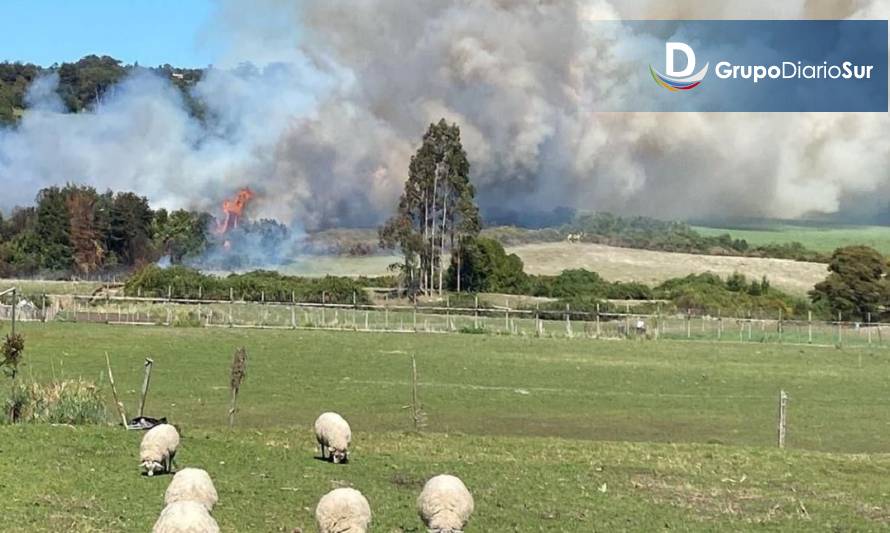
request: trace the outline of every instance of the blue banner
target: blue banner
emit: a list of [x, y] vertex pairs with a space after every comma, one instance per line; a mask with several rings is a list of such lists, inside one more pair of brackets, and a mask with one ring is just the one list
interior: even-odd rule
[[611, 94], [600, 100], [602, 111], [642, 111], [665, 112], [692, 111], [719, 112], [888, 112], [888, 21], [719, 21], [630, 21], [593, 23], [593, 34], [613, 42], [611, 54], [623, 65], [629, 79], [622, 86], [630, 90], [618, 96]]

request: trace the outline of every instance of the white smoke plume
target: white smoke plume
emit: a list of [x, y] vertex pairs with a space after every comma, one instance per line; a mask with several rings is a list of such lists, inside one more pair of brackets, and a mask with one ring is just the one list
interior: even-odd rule
[[16, 129], [0, 132], [0, 209], [30, 202], [40, 187], [74, 181], [107, 188], [136, 190], [161, 206], [213, 209], [220, 198], [247, 184], [259, 192], [254, 214], [309, 228], [375, 224], [387, 216], [397, 201], [411, 156], [428, 124], [443, 117], [460, 125], [482, 206], [545, 209], [560, 206], [667, 217], [760, 216], [795, 218], [812, 212], [856, 214], [887, 207], [890, 144], [886, 114], [710, 114], [605, 113], [610, 101], [641, 92], [628, 81], [638, 58], [657, 57], [660, 43], [646, 36], [604, 34], [591, 20], [661, 18], [888, 18], [888, 0], [755, 0], [750, 2], [555, 0], [363, 0], [220, 0], [217, 18], [203, 37], [223, 44], [222, 68], [211, 69], [193, 91], [214, 118], [205, 124], [189, 116], [177, 91], [166, 81], [141, 72], [129, 78], [93, 110], [76, 115], [61, 114], [45, 81], [31, 87], [32, 108]]

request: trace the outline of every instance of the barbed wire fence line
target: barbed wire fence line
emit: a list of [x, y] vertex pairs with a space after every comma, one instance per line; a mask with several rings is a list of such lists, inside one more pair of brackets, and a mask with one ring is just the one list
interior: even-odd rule
[[[310, 329], [405, 333], [470, 333], [560, 338], [726, 341], [746, 343], [778, 343], [831, 346], [884, 346], [890, 332], [890, 324], [876, 322], [834, 321], [785, 319], [779, 314], [776, 318], [715, 316], [688, 311], [684, 313], [635, 313], [628, 307], [625, 312], [577, 311], [566, 305], [565, 310], [516, 308], [508, 306], [479, 306], [477, 301], [473, 307], [444, 305], [370, 304], [364, 303], [343, 304], [300, 302], [277, 302], [112, 296], [107, 294], [103, 296], [67, 295], [45, 295], [39, 303], [20, 299], [14, 312], [19, 322], [47, 322], [54, 321], [174, 327], [243, 328], [270, 329]], [[12, 305], [0, 305], [0, 321], [9, 321], [13, 314]]]

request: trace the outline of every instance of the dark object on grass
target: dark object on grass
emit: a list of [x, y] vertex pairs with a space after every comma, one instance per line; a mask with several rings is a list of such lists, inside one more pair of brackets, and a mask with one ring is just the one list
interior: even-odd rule
[[169, 423], [165, 417], [158, 419], [143, 416], [139, 416], [129, 421], [127, 428], [129, 430], [148, 430], [158, 425]]

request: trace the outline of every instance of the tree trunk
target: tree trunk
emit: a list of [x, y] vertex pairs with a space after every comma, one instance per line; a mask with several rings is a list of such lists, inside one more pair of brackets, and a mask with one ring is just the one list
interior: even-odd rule
[[430, 235], [429, 246], [430, 254], [429, 283], [430, 295], [435, 291], [435, 271], [437, 264], [435, 252], [435, 245], [437, 222], [436, 218], [438, 185], [439, 178], [442, 166], [442, 163], [437, 163], [434, 175], [434, 184], [432, 194], [432, 207], [430, 215], [431, 234]]
[[456, 278], [457, 280], [456, 284], [457, 292], [460, 293], [461, 291], [461, 267], [462, 251], [460, 245], [460, 238], [458, 238], [457, 261], [457, 274]]
[[439, 273], [439, 285], [438, 290], [440, 298], [443, 292], [443, 275], [444, 269], [441, 261], [444, 256], [446, 230], [447, 200], [447, 195], [445, 195], [443, 199], [443, 206], [442, 227], [440, 239], [440, 249], [439, 258], [440, 262]]

